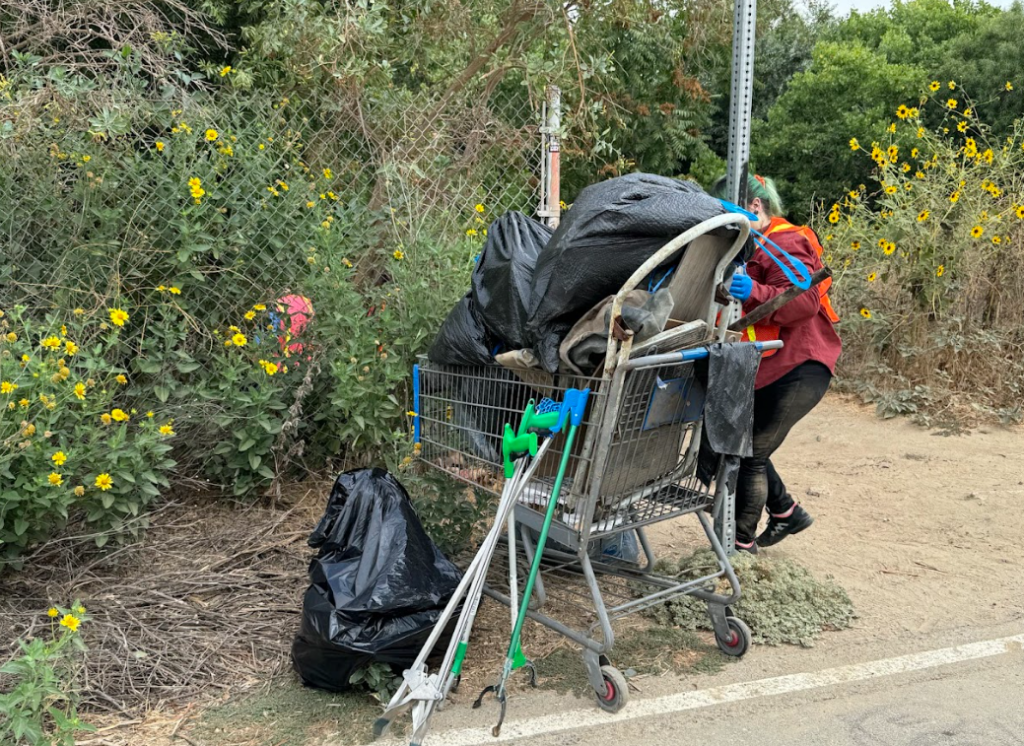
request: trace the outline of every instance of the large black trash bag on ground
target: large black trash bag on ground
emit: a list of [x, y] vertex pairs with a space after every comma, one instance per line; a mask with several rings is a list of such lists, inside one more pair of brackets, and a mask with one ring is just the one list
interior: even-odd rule
[[472, 296], [471, 292], [465, 295], [452, 309], [443, 323], [428, 352], [428, 358], [433, 362], [445, 365], [462, 366], [477, 366], [486, 365], [493, 361], [491, 341]]
[[619, 291], [622, 285], [646, 260], [669, 240], [699, 223], [726, 212], [721, 203], [693, 183], [647, 174], [630, 174], [593, 185], [582, 190], [539, 257], [533, 276], [528, 330], [533, 348], [544, 368], [551, 373], [557, 371], [559, 345], [576, 321], [602, 299]]
[[387, 664], [399, 671], [411, 665], [461, 579], [461, 572], [444, 556], [425, 533], [401, 484], [384, 469], [375, 468], [345, 472], [337, 478], [324, 515], [309, 539], [310, 546], [320, 550], [309, 566], [311, 584], [304, 596], [301, 627], [292, 647], [293, 663], [304, 684], [334, 691], [348, 690], [351, 674], [372, 661]]
[[481, 319], [489, 335], [509, 350], [517, 350], [528, 346], [526, 326], [530, 303], [532, 278], [538, 256], [551, 237], [551, 229], [519, 212], [508, 212], [490, 224], [485, 244], [472, 275], [472, 296]]

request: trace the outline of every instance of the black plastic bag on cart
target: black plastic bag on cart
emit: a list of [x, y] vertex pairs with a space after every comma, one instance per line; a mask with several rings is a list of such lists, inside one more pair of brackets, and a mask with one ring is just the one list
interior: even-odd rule
[[345, 472], [335, 481], [325, 513], [307, 542], [319, 552], [309, 565], [310, 585], [304, 596], [301, 626], [291, 649], [295, 669], [306, 685], [334, 691], [348, 690], [351, 674], [372, 661], [391, 665], [397, 673], [411, 665], [460, 581], [462, 573], [440, 552], [424, 531], [401, 484], [386, 470], [375, 468]]
[[479, 315], [489, 335], [509, 350], [517, 350], [528, 346], [526, 326], [531, 294], [531, 283], [538, 256], [551, 237], [551, 229], [519, 212], [508, 212], [492, 222], [488, 229], [488, 235], [472, 276], [472, 297]]
[[720, 456], [725, 456], [725, 476], [733, 491], [740, 459], [753, 455], [754, 384], [762, 355], [750, 344], [717, 344], [708, 347], [709, 357], [694, 364], [696, 375], [706, 386], [704, 422], [698, 460], [697, 476], [706, 485], [716, 477]]
[[428, 351], [428, 358], [433, 362], [445, 365], [462, 366], [478, 366], [490, 364], [493, 358], [492, 339], [488, 334], [470, 291], [451, 309]]
[[602, 299], [619, 291], [624, 282], [653, 254], [669, 240], [701, 222], [726, 212], [722, 204], [693, 183], [649, 174], [631, 174], [592, 185], [582, 190], [539, 257], [533, 276], [528, 330], [533, 348], [544, 368], [551, 373], [557, 371], [560, 343], [576, 321]]

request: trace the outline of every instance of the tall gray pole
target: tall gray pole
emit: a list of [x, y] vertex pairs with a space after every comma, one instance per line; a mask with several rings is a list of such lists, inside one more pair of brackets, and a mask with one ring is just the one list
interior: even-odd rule
[[728, 147], [727, 166], [727, 187], [730, 200], [738, 205], [746, 206], [746, 176], [749, 162], [756, 12], [756, 0], [736, 0], [735, 4]]

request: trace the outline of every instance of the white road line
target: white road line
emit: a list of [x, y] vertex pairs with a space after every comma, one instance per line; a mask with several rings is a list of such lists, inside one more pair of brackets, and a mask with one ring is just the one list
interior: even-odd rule
[[[474, 728], [436, 733], [427, 737], [427, 746], [476, 746], [527, 738], [533, 738], [568, 731], [675, 713], [733, 702], [808, 690], [905, 673], [999, 655], [1024, 648], [1024, 634], [829, 669], [816, 672], [787, 675], [748, 682], [732, 684], [631, 702], [622, 712], [613, 715], [600, 711], [596, 707], [550, 715], [527, 720], [506, 722], [499, 738], [493, 738], [489, 728]], [[391, 740], [377, 744], [404, 743]]]

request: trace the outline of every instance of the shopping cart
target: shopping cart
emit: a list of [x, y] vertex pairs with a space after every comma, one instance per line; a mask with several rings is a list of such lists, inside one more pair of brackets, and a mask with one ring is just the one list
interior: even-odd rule
[[[610, 335], [604, 369], [599, 377], [561, 375], [548, 379], [495, 365], [478, 368], [444, 367], [422, 360], [414, 370], [414, 435], [422, 462], [496, 495], [502, 487], [502, 435], [504, 423], [515, 423], [528, 402], [546, 397], [559, 401], [562, 390], [590, 388], [590, 402], [570, 457], [565, 483], [543, 553], [542, 572], [534, 590], [529, 617], [581, 645], [589, 680], [603, 709], [616, 712], [625, 704], [628, 690], [624, 677], [608, 660], [614, 641], [612, 622], [686, 594], [705, 600], [718, 645], [727, 655], [742, 656], [750, 645], [750, 629], [730, 611], [741, 591], [726, 550], [712, 526], [712, 515], [728, 511], [724, 477], [705, 485], [697, 476], [705, 393], [694, 364], [708, 355], [707, 344], [725, 339], [730, 312], [715, 302], [715, 291], [731, 261], [747, 239], [747, 218], [732, 214], [708, 220], [674, 239], [637, 270], [613, 301], [612, 320], [618, 317], [622, 297], [686, 246], [675, 270], [675, 317], [682, 322], [699, 322], [705, 332], [686, 349], [664, 352], [664, 346], [645, 344], [645, 355], [634, 355], [631, 334]], [[690, 514], [697, 517], [718, 564], [697, 580], [659, 575], [645, 526]], [[519, 499], [515, 512], [526, 566], [532, 562], [536, 539], [551, 492], [555, 465], [561, 461], [561, 442], [553, 446]], [[511, 602], [496, 574], [486, 593], [506, 605]], [[731, 588], [728, 595], [717, 590], [723, 577]], [[681, 338], [670, 329], [663, 339]]]

